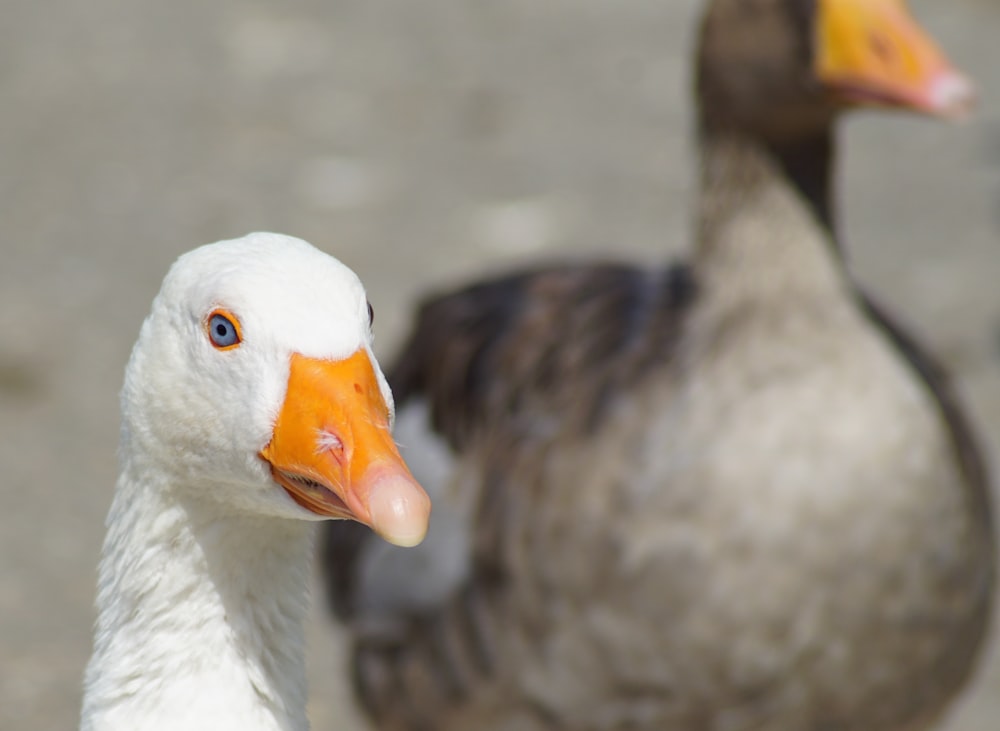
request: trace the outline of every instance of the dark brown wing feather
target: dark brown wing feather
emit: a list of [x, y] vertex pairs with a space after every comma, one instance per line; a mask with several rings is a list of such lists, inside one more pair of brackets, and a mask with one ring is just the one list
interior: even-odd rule
[[429, 300], [419, 310], [417, 326], [388, 377], [399, 404], [418, 394], [429, 401], [434, 426], [459, 452], [479, 429], [503, 424], [512, 432], [539, 427], [525, 420], [556, 405], [573, 406], [559, 424], [589, 429], [598, 421], [610, 395], [646, 373], [650, 367], [668, 359], [679, 332], [681, 316], [696, 292], [690, 272], [685, 266], [652, 272], [616, 264], [557, 266], [508, 275]]

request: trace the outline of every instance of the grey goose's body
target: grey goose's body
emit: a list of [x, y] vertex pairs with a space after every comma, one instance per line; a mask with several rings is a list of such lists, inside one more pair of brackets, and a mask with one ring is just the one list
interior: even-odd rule
[[[452, 449], [451, 479], [434, 508], [468, 522], [468, 556], [437, 601], [389, 600], [381, 623], [356, 625], [355, 674], [365, 704], [381, 729], [639, 731], [913, 731], [929, 727], [968, 677], [985, 631], [993, 587], [993, 536], [986, 476], [972, 432], [941, 369], [914, 338], [853, 285], [835, 244], [828, 188], [833, 119], [841, 107], [828, 90], [802, 86], [799, 67], [802, 3], [774, 0], [745, 4], [716, 0], [702, 32], [699, 93], [702, 176], [692, 262], [656, 272], [612, 264], [555, 266], [502, 277], [426, 301], [390, 380], [402, 409], [425, 407], [433, 429]], [[386, 598], [386, 557], [360, 534], [335, 525], [327, 534], [328, 582], [342, 616]], [[719, 72], [763, 48], [767, 85]], [[745, 89], [753, 89], [780, 122], [731, 105]], [[402, 558], [404, 586], [420, 587], [419, 560]], [[775, 43], [740, 44], [741, 34], [769, 30]], [[750, 6], [759, 9], [761, 25], [734, 22]], [[787, 70], [784, 87], [772, 72], [780, 61]]]

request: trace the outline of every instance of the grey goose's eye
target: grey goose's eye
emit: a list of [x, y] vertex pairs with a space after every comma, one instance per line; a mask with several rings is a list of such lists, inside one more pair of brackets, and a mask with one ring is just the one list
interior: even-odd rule
[[216, 348], [224, 350], [236, 348], [242, 341], [237, 319], [228, 313], [216, 310], [209, 317], [206, 325], [209, 339]]

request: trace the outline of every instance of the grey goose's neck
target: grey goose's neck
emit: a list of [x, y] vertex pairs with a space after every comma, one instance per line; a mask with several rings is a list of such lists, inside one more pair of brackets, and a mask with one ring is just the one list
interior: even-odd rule
[[697, 239], [695, 266], [707, 296], [720, 296], [737, 304], [801, 296], [844, 298], [849, 286], [832, 230], [833, 213], [830, 198], [830, 164], [832, 153], [832, 135], [820, 133], [799, 143], [772, 144], [755, 135], [727, 129], [703, 128], [701, 135], [701, 181], [696, 223]]
[[190, 728], [305, 729], [306, 688], [303, 623], [307, 607], [312, 535], [312, 524], [299, 521], [235, 514], [211, 498], [195, 498], [192, 492], [166, 484], [154, 484], [133, 465], [124, 465], [107, 521], [108, 529], [99, 570], [97, 629], [93, 654], [85, 674], [84, 728]]
[[835, 192], [832, 186], [835, 156], [835, 140], [832, 130], [825, 130], [802, 139], [771, 143], [768, 148], [784, 172], [788, 180], [800, 193], [816, 218], [829, 234], [829, 243], [839, 248], [837, 236]]

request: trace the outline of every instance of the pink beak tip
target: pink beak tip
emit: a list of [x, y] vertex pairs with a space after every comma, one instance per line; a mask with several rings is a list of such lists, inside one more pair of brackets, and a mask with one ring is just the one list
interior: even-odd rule
[[430, 501], [426, 493], [412, 477], [402, 472], [393, 472], [379, 477], [371, 488], [369, 502], [372, 526], [376, 533], [392, 544], [405, 547], [411, 547], [420, 543], [426, 535], [431, 507]]

